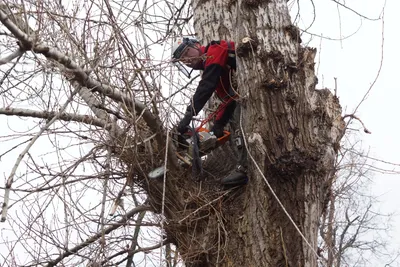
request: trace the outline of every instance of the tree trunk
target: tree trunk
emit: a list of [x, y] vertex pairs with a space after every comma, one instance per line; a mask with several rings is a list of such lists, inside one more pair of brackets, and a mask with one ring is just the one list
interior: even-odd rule
[[[298, 29], [292, 25], [285, 0], [266, 1], [248, 0], [229, 1], [219, 0], [192, 0], [196, 33], [205, 43], [213, 39], [233, 39], [236, 43], [239, 91], [241, 96], [240, 102], [242, 110], [241, 123], [250, 154], [248, 174], [251, 181], [244, 189], [239, 190], [224, 204], [222, 217], [211, 213], [203, 215], [208, 217], [208, 221], [196, 237], [191, 231], [191, 239], [202, 243], [204, 257], [199, 266], [317, 266], [317, 236], [319, 219], [323, 211], [327, 189], [332, 172], [339, 142], [344, 132], [344, 125], [338, 100], [329, 90], [315, 90], [317, 79], [314, 73], [314, 58], [317, 50], [302, 47]], [[271, 187], [305, 238], [303, 238], [283, 210], [267, 185], [267, 181]], [[224, 238], [219, 238], [220, 232], [210, 231], [221, 226], [223, 220]], [[190, 258], [183, 256], [189, 262]]]

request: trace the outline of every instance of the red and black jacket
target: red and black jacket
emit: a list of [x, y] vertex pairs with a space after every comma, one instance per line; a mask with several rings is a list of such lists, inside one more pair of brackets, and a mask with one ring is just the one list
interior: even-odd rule
[[[230, 72], [236, 69], [236, 61], [234, 55], [235, 43], [222, 40], [220, 41], [213, 41], [206, 47], [202, 46], [201, 49], [205, 56], [202, 66], [199, 68], [203, 70], [202, 78], [198, 85], [198, 86], [192, 100], [193, 108], [191, 104], [187, 109], [193, 111], [195, 116], [201, 110], [215, 91], [220, 100], [225, 101], [235, 95], [235, 94], [231, 87], [231, 81]], [[216, 122], [225, 125], [230, 118], [236, 105], [236, 101], [233, 101], [217, 114], [216, 118]]]

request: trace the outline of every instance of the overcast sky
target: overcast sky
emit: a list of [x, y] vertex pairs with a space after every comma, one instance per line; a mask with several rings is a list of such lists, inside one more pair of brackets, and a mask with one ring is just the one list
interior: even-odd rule
[[[342, 36], [354, 35], [342, 41], [333, 41], [316, 37], [310, 42], [310, 46], [317, 47], [320, 51], [318, 74], [319, 82], [318, 87], [327, 87], [331, 89], [335, 87], [334, 77], [337, 78], [338, 95], [345, 114], [352, 113], [370, 87], [377, 76], [381, 60], [382, 32], [383, 26], [381, 21], [372, 21], [365, 19], [350, 11], [340, 8], [340, 22], [337, 5], [330, 1], [314, 1], [316, 8], [316, 20], [309, 31], [315, 34], [322, 34], [327, 38], [338, 39]], [[400, 57], [399, 16], [400, 4], [399, 0], [387, 0], [384, 16], [384, 34], [383, 65], [378, 79], [365, 102], [361, 105], [356, 114], [373, 134], [361, 134], [364, 147], [370, 150], [370, 155], [392, 163], [400, 164], [400, 142], [398, 138], [400, 131], [399, 119], [400, 109], [399, 61]], [[400, 175], [387, 175], [375, 173], [371, 190], [373, 194], [380, 196], [381, 203], [377, 204], [380, 212], [395, 212], [400, 213], [399, 203], [400, 193]], [[353, 0], [346, 2], [351, 8], [366, 17], [374, 19], [380, 16], [385, 1], [379, 0]], [[400, 218], [398, 215], [394, 223], [392, 245], [400, 248]], [[306, 5], [309, 11], [309, 18], [303, 13], [302, 29], [310, 24], [312, 17], [310, 1], [302, 1], [303, 12]], [[396, 167], [377, 163], [375, 164], [387, 168], [393, 169]]]

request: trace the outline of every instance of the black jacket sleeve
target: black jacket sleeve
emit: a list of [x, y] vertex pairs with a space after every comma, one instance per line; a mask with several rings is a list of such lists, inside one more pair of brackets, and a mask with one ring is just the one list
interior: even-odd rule
[[216, 64], [212, 64], [205, 69], [203, 73], [202, 78], [199, 84], [193, 97], [191, 105], [188, 108], [188, 110], [191, 110], [193, 104], [194, 114], [192, 115], [197, 115], [199, 111], [203, 108], [205, 104], [210, 98], [218, 85], [219, 79], [223, 70], [222, 66]]

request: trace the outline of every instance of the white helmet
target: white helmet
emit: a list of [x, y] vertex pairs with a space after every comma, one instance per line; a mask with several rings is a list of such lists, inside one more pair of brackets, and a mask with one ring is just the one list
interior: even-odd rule
[[186, 48], [191, 46], [193, 47], [199, 42], [196, 38], [192, 37], [179, 37], [174, 40], [174, 41], [172, 45], [172, 59], [173, 63], [183, 74], [189, 78], [190, 78], [190, 75], [193, 70], [189, 68], [185, 65], [180, 62], [179, 60], [182, 54]]

